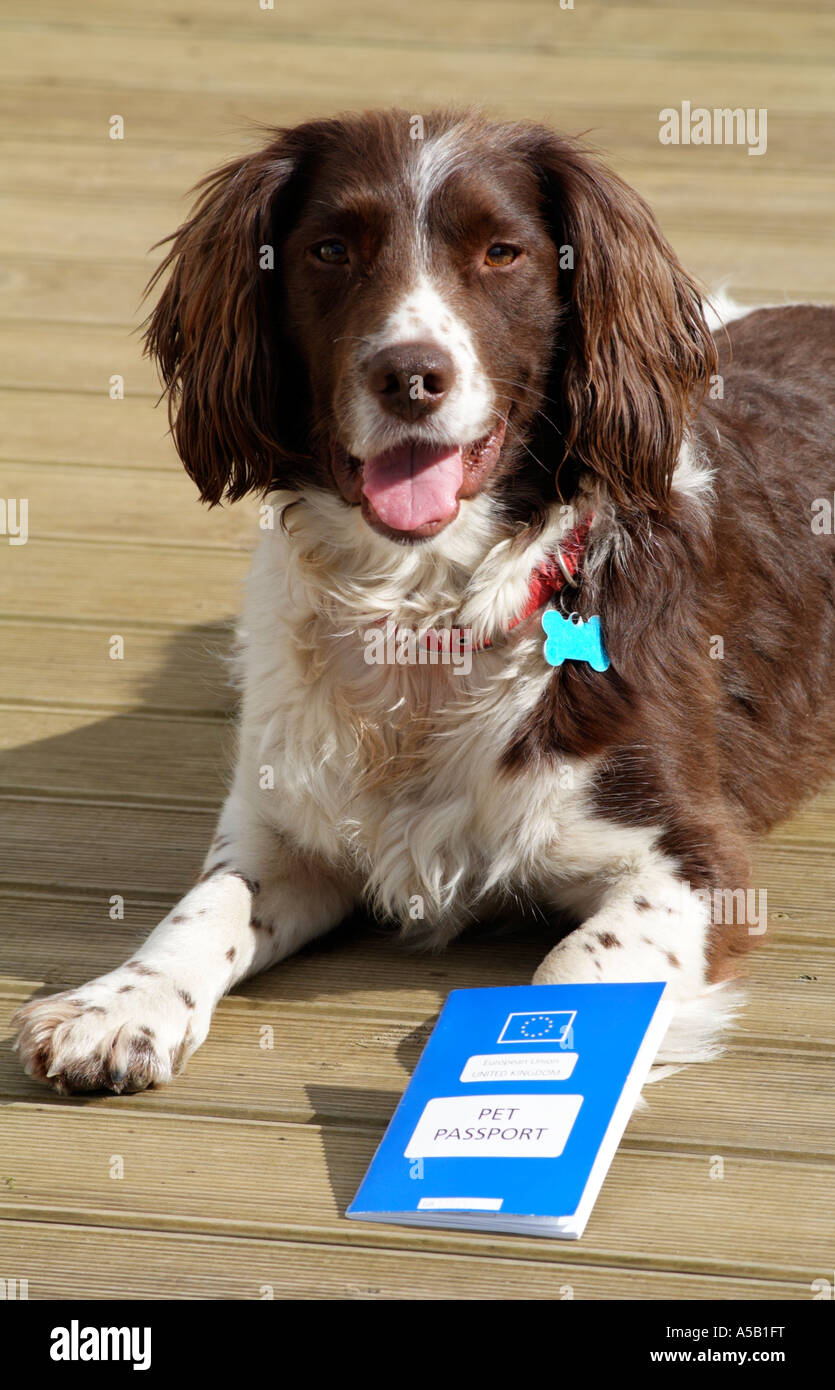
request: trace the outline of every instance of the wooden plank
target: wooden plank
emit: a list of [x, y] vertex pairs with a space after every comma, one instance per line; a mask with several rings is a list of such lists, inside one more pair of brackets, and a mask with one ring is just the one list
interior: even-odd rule
[[126, 346], [123, 362], [113, 361], [114, 372], [121, 366], [126, 377], [125, 399], [110, 400], [106, 381], [98, 394], [81, 395], [70, 392], [8, 389], [0, 394], [0, 405], [5, 418], [0, 458], [15, 461], [54, 462], [109, 465], [173, 470], [180, 467], [169, 434], [165, 405], [154, 408], [153, 400], [144, 395], [131, 395], [128, 369], [135, 352], [134, 346]]
[[111, 633], [121, 634], [125, 626], [181, 627], [226, 621], [242, 603], [241, 589], [249, 564], [249, 556], [230, 550], [215, 554], [208, 550], [167, 548], [162, 564], [163, 548], [125, 543], [107, 545], [48, 541], [31, 534], [26, 545], [14, 548], [14, 560], [0, 572], [0, 613], [6, 616], [82, 619], [109, 623]]
[[[190, 190], [207, 171], [211, 157], [202, 146], [168, 146], [161, 149], [140, 139], [127, 141], [101, 140], [100, 131], [90, 131], [84, 139], [56, 144], [47, 140], [34, 139], [21, 143], [20, 138], [0, 138], [0, 165], [6, 190], [28, 195], [93, 197], [113, 205], [124, 195], [143, 197], [147, 206], [164, 208], [169, 216], [174, 209], [181, 215], [187, 211]], [[251, 133], [242, 136], [237, 153], [241, 154], [260, 142]], [[223, 151], [216, 162], [222, 163], [226, 155]]]
[[117, 715], [104, 719], [86, 712], [5, 707], [0, 728], [0, 790], [136, 800], [216, 807], [223, 799], [233, 765], [235, 734], [233, 727], [212, 719]]
[[[228, 0], [206, 0], [198, 15], [162, 0], [147, 0], [140, 9], [114, 11], [108, 0], [86, 0], [83, 16], [70, 17], [62, 0], [47, 0], [38, 7], [38, 25], [59, 28], [63, 33], [95, 30], [117, 37], [149, 32], [168, 42], [206, 35], [234, 41], [249, 37], [262, 43], [280, 40], [321, 46], [340, 42], [411, 43], [424, 47], [531, 48], [547, 52], [550, 46], [568, 44], [578, 53], [630, 49], [637, 45], [661, 54], [710, 50], [721, 63], [758, 57], [767, 61], [817, 61], [834, 40], [832, 18], [823, 5], [806, 0], [788, 24], [785, 10], [775, 3], [756, 6], [756, 17], [750, 11], [755, 0], [734, 0], [732, 7], [722, 7], [720, 44], [716, 43], [716, 26], [706, 26], [700, 9], [666, 5], [665, 23], [659, 24], [657, 7], [649, 0], [632, 0], [623, 6], [594, 2], [566, 11], [550, 0], [516, 0], [511, 10], [502, 0], [478, 0], [476, 23], [472, 0], [451, 7], [442, 0], [425, 0], [418, 10], [392, 5], [389, 0], [363, 0], [350, 6], [330, 5], [312, 15], [304, 0], [280, 0], [272, 10], [228, 5]], [[31, 32], [32, 13], [23, 0], [13, 0], [4, 7], [4, 29], [23, 22]]]
[[[124, 88], [117, 85], [86, 91], [64, 82], [18, 84], [10, 80], [0, 87], [0, 126], [26, 132], [24, 138], [50, 142], [55, 150], [72, 149], [78, 142], [107, 141], [105, 112], [129, 112], [130, 138], [161, 155], [193, 146], [204, 151], [207, 168], [261, 143], [252, 125], [286, 125], [339, 110], [385, 104], [360, 83], [353, 95], [337, 98], [315, 87], [295, 97], [289, 92], [229, 96], [222, 93], [132, 92], [126, 109]], [[667, 101], [647, 101], [645, 91], [640, 104], [606, 103], [604, 95], [613, 89], [600, 82], [571, 96], [550, 81], [540, 88], [516, 90], [512, 82], [478, 94], [476, 104], [500, 119], [537, 119], [557, 129], [589, 138], [629, 178], [631, 164], [664, 159], [661, 169], [703, 171], [706, 179], [724, 169], [749, 179], [748, 169], [756, 165], [763, 181], [779, 172], [792, 176], [800, 170], [829, 176], [831, 119], [811, 108], [796, 113], [781, 107], [779, 121], [769, 126], [767, 162], [749, 159], [738, 147], [689, 147], [687, 151], [658, 144], [659, 109], [680, 102], [680, 90]], [[463, 104], [453, 91], [440, 98], [419, 84], [411, 90], [411, 105], [423, 111], [449, 100]], [[115, 247], [109, 246], [104, 257], [112, 262]]]
[[772, 835], [785, 844], [797, 843], [808, 845], [829, 845], [835, 848], [835, 782], [806, 804], [791, 818]]
[[128, 330], [113, 326], [89, 327], [80, 331], [77, 325], [55, 323], [43, 328], [23, 322], [3, 324], [0, 336], [0, 387], [27, 390], [36, 382], [39, 389], [81, 392], [95, 396], [108, 395], [111, 375], [118, 374], [124, 378], [126, 395], [146, 398], [151, 406], [160, 397], [161, 387], [156, 370], [149, 360], [142, 356], [140, 337]]
[[25, 247], [27, 255], [46, 253], [49, 243], [49, 219], [52, 212], [51, 254], [113, 263], [127, 267], [135, 278], [135, 322], [139, 324], [145, 313], [141, 300], [146, 282], [165, 253], [162, 249], [152, 250], [152, 246], [177, 228], [187, 210], [187, 203], [175, 198], [148, 203], [139, 192], [132, 198], [111, 197], [107, 204], [107, 215], [103, 218], [100, 198], [68, 194], [62, 201], [61, 241], [56, 245], [54, 222], [54, 194], [29, 192], [9, 195], [4, 200], [3, 224], [0, 230], [0, 252], [18, 252]]
[[[275, 1122], [387, 1125], [419, 1057], [431, 1024], [404, 1016], [412, 991], [407, 991], [400, 1018], [393, 1019], [386, 1001], [394, 996], [379, 992], [385, 1011], [376, 1017], [373, 1001], [354, 1008], [338, 1002], [331, 1007], [261, 1001], [256, 1006], [236, 995], [220, 1004], [208, 1039], [175, 1082], [141, 1097], [125, 1098], [125, 1113], [217, 1116]], [[815, 1004], [807, 989], [795, 993], [786, 1012], [797, 1019], [797, 1035], [790, 1037], [783, 1022], [784, 996], [759, 992], [755, 1007], [771, 1026], [770, 1052], [757, 1054], [741, 1031], [724, 1057], [706, 1065], [693, 1065], [644, 1089], [645, 1107], [635, 1113], [624, 1141], [625, 1149], [697, 1153], [722, 1156], [777, 1157], [825, 1163], [835, 1156], [835, 1117], [831, 1101], [835, 1040], [816, 1056], [804, 1047], [811, 1023], [798, 1010]], [[42, 1084], [27, 1077], [8, 1046], [0, 1052], [0, 1093], [8, 1102], [41, 1104], [47, 1097]], [[831, 1040], [834, 958], [829, 953], [827, 989], [819, 989], [817, 1003]], [[10, 1017], [21, 1000], [14, 994], [0, 998], [0, 1038], [11, 1039]], [[104, 1095], [89, 1098], [85, 1105], [111, 1113], [111, 1099]], [[267, 1028], [273, 1029], [272, 1047], [264, 1047]]]
[[[110, 1099], [108, 1110], [61, 1098], [38, 1105], [10, 1103], [5, 1110], [4, 1177], [13, 1181], [0, 1184], [0, 1213], [9, 1218], [153, 1229], [191, 1234], [209, 1231], [247, 1237], [325, 1241], [353, 1246], [371, 1243], [378, 1247], [585, 1264], [602, 1261], [642, 1269], [662, 1266], [680, 1272], [809, 1282], [829, 1266], [835, 1201], [829, 1168], [818, 1164], [738, 1158], [726, 1163], [723, 1180], [711, 1180], [708, 1155], [617, 1152], [581, 1244], [516, 1236], [365, 1226], [342, 1217], [379, 1142], [379, 1129], [299, 1125], [119, 1112], [119, 1098]], [[112, 1180], [110, 1164], [115, 1153], [123, 1158], [124, 1178]]]
[[0, 795], [0, 831], [3, 837], [6, 881], [31, 886], [81, 888], [97, 887], [108, 899], [111, 893], [144, 896], [143, 889], [151, 888], [155, 894], [181, 894], [184, 886], [195, 882], [214, 830], [215, 814], [199, 809], [128, 808], [114, 804], [61, 801], [48, 796], [24, 798]]
[[0, 663], [3, 697], [12, 702], [91, 709], [130, 709], [141, 705], [146, 713], [170, 712], [220, 716], [229, 711], [234, 701], [227, 662], [233, 640], [230, 626], [209, 623], [177, 632], [146, 630], [123, 624], [124, 658], [116, 661], [109, 657], [109, 632], [102, 623], [86, 627], [71, 619], [61, 623], [0, 620]]
[[[292, 97], [286, 93], [227, 95], [217, 92], [136, 91], [129, 94], [117, 83], [84, 90], [68, 80], [45, 81], [40, 77], [24, 83], [10, 78], [0, 85], [0, 125], [21, 132], [21, 139], [49, 140], [51, 130], [57, 148], [97, 138], [109, 144], [108, 119], [113, 112], [125, 116], [127, 136], [163, 152], [192, 146], [209, 151], [213, 160], [217, 151], [219, 162], [259, 143], [251, 124], [262, 126], [293, 124], [334, 109], [334, 104], [321, 97], [318, 90]], [[369, 104], [361, 99], [359, 84], [357, 90], [360, 107]]]
[[[86, 0], [83, 17], [68, 15], [65, 0], [44, 0], [38, 9], [38, 22], [63, 27], [168, 29], [187, 37], [193, 30], [218, 27], [229, 33], [261, 33], [266, 21], [294, 30], [310, 29], [310, 13], [300, 0], [284, 0], [270, 13], [229, 5], [228, 0], [205, 0], [196, 16], [187, 0], [148, 0], [140, 10], [124, 10], [115, 15], [109, 0]], [[313, 35], [325, 33], [334, 37], [368, 32], [373, 36], [382, 24], [408, 25], [408, 18], [392, 13], [388, 0], [359, 0], [347, 13], [339, 3], [320, 7]], [[502, 32], [512, 28], [514, 17], [522, 29], [542, 18], [551, 18], [555, 9], [554, 0], [521, 0], [511, 13], [499, 0], [459, 0], [455, 10], [462, 11], [460, 22], [474, 27], [473, 17], [475, 9]], [[725, 0], [681, 0], [669, 17], [675, 21], [682, 11], [721, 9], [723, 18], [752, 17], [754, 25], [764, 17], [787, 15], [782, 0], [734, 0], [729, 7]], [[670, 11], [669, 0], [591, 0], [585, 8], [595, 15], [612, 10], [657, 16], [659, 9]], [[805, 31], [819, 13], [830, 13], [826, 0], [804, 0], [791, 16], [799, 28]], [[32, 23], [32, 13], [25, 0], [8, 0], [4, 8], [5, 23]], [[449, 32], [450, 12], [439, 9], [440, 23]], [[572, 22], [575, 12], [564, 12], [566, 22]], [[716, 21], [712, 23], [711, 32], [716, 33]]]
[[[92, 136], [56, 146], [55, 140], [0, 140], [0, 167], [7, 192], [26, 197], [69, 199], [115, 205], [124, 198], [140, 203], [159, 217], [158, 237], [178, 224], [192, 203], [189, 191], [207, 172], [231, 155], [242, 155], [264, 142], [243, 131], [233, 146], [225, 136], [216, 152], [191, 145], [160, 150], [154, 143], [133, 139], [120, 152], [117, 141], [106, 144]], [[700, 223], [708, 226], [721, 217], [727, 229], [740, 234], [755, 228], [792, 236], [801, 220], [804, 229], [824, 238], [829, 226], [826, 210], [831, 200], [831, 179], [827, 171], [810, 171], [801, 166], [787, 171], [751, 158], [744, 166], [721, 159], [721, 167], [688, 158], [672, 164], [657, 143], [647, 143], [641, 155], [617, 145], [600, 150], [600, 159], [617, 167], [663, 217], [697, 205]], [[46, 384], [43, 369], [63, 366], [44, 357], [35, 376]], [[13, 354], [8, 365], [20, 369]], [[134, 319], [133, 301], [129, 318]], [[84, 344], [73, 345], [77, 352]]]
[[[64, 321], [76, 324], [92, 324], [135, 328], [146, 311], [138, 307], [143, 277], [143, 267], [135, 263], [127, 265], [100, 263], [92, 274], [87, 260], [29, 257], [20, 249], [5, 256], [0, 278], [0, 314], [5, 320], [22, 319], [27, 323]], [[154, 301], [153, 296], [148, 302], [148, 309]]]
[[[670, 7], [669, 0], [596, 0], [596, 2], [606, 8], [612, 5], [629, 9], [634, 6], [660, 11], [668, 11]], [[782, 0], [753, 0], [734, 0], [733, 7], [735, 11], [754, 12], [757, 17], [772, 10], [781, 8]], [[803, 0], [804, 22], [806, 15], [827, 8], [827, 0]], [[676, 3], [676, 12], [685, 8], [702, 8], [702, 0], [681, 0], [681, 4]], [[724, 0], [707, 0], [703, 8], [707, 11], [714, 9], [725, 11]]]
[[802, 928], [807, 915], [823, 908], [829, 908], [835, 898], [835, 865], [832, 854], [826, 855], [797, 844], [786, 845], [774, 837], [757, 845], [754, 860], [754, 876], [761, 883], [774, 885], [775, 895], [769, 911], [769, 920], [774, 928], [784, 922], [787, 930], [795, 931]]
[[[647, 90], [657, 90], [662, 107], [686, 90], [697, 91], [705, 105], [728, 103], [726, 64], [733, 64], [733, 104], [749, 107], [780, 103], [786, 110], [833, 109], [827, 55], [819, 45], [831, 38], [831, 24], [816, 16], [814, 26], [825, 25], [826, 37], [816, 45], [808, 24], [802, 32], [809, 36], [795, 63], [752, 42], [750, 20], [742, 19], [734, 41], [732, 24], [722, 25], [730, 45], [707, 43], [705, 23], [685, 12], [677, 20], [671, 14], [662, 26], [651, 11], [621, 17], [615, 11], [565, 12], [553, 7], [551, 33], [523, 46], [518, 41], [522, 29], [512, 29], [517, 42], [473, 43], [480, 27], [470, 21], [452, 43], [447, 35], [454, 10], [446, 8], [440, 43], [423, 26], [422, 10], [410, 16], [421, 27], [415, 42], [382, 38], [364, 42], [351, 36], [336, 42], [299, 35], [295, 42], [269, 28], [270, 13], [256, 36], [230, 40], [206, 31], [160, 43], [157, 35], [138, 31], [123, 35], [104, 30], [8, 25], [0, 61], [0, 73], [16, 81], [66, 81], [68, 69], [78, 86], [96, 87], [114, 71], [120, 71], [124, 104], [134, 89], [302, 93], [311, 88], [329, 92], [330, 103], [341, 104], [344, 93], [356, 90], [357, 78], [373, 60], [375, 99], [394, 105], [421, 79], [441, 98], [480, 102], [486, 90], [511, 86], [518, 92], [551, 83], [571, 98], [588, 89], [590, 66], [603, 87], [618, 91], [623, 101], [644, 99]], [[792, 49], [791, 25], [778, 18], [779, 43]], [[587, 42], [577, 36], [588, 23]], [[803, 83], [796, 79], [802, 61]]]
[[70, 465], [14, 461], [0, 464], [0, 497], [27, 498], [30, 526], [42, 540], [83, 539], [86, 544], [98, 538], [108, 543], [121, 534], [130, 544], [159, 545], [251, 552], [258, 537], [258, 506], [252, 498], [239, 505], [211, 508], [201, 505], [195, 485], [182, 468], [161, 470], [150, 481], [146, 471], [107, 466]]
[[90, 1229], [79, 1226], [28, 1221], [6, 1222], [0, 1239], [5, 1265], [29, 1280], [29, 1299], [252, 1299], [357, 1300], [486, 1299], [503, 1300], [656, 1299], [807, 1300], [811, 1291], [804, 1282], [743, 1279], [631, 1269], [626, 1279], [622, 1266], [562, 1263], [558, 1250], [547, 1263], [382, 1249], [369, 1245], [355, 1248], [290, 1241], [249, 1240], [224, 1236], [183, 1236], [166, 1232], [125, 1231], [101, 1226], [95, 1230], [95, 1261], [90, 1260]]
[[[327, 1016], [349, 1012], [421, 1024], [436, 1014], [448, 992], [465, 981], [471, 988], [527, 983], [554, 938], [547, 930], [473, 930], [438, 954], [408, 952], [384, 928], [374, 929], [360, 915], [275, 969], [241, 983], [222, 1007], [251, 1040], [261, 1022], [277, 1023], [272, 1011], [305, 1007]], [[35, 876], [32, 889], [0, 892], [0, 929], [7, 935], [0, 988], [19, 1002], [41, 988], [53, 991], [76, 987], [124, 962], [192, 880], [185, 872], [170, 889], [178, 865], [171, 866], [168, 879], [152, 865], [143, 882], [124, 883], [129, 873], [147, 863], [151, 850], [142, 843], [143, 817], [136, 815], [133, 836], [110, 850], [98, 889], [74, 882], [45, 892]], [[774, 1048], [822, 1053], [835, 1045], [833, 922], [831, 915], [814, 936], [798, 939], [798, 933], [774, 928], [742, 966], [747, 983], [746, 1006], [727, 1043], [735, 1051]], [[87, 846], [89, 822], [97, 823], [92, 808], [74, 809], [81, 826], [66, 851], [82, 861], [79, 878], [97, 873]], [[195, 872], [211, 837], [212, 819], [181, 813], [180, 824], [194, 824], [192, 864]], [[62, 869], [63, 845], [41, 853], [41, 876], [46, 883]], [[372, 1028], [368, 1045], [398, 1047], [405, 1036], [397, 1031], [377, 1036]], [[124, 896], [124, 921], [110, 920], [110, 895], [116, 891]], [[20, 882], [23, 868], [11, 855], [5, 879]], [[109, 853], [99, 840], [99, 856]], [[124, 822], [126, 813], [112, 813]]]
[[[65, 890], [51, 893], [40, 890], [22, 894], [0, 889], [0, 929], [3, 935], [3, 975], [0, 979], [0, 991], [10, 996], [25, 998], [42, 988], [49, 993], [76, 986], [123, 963], [174, 902], [174, 894], [163, 894], [151, 901], [153, 894], [125, 894], [123, 920], [109, 919], [109, 896], [103, 892], [74, 895]], [[19, 929], [22, 922], [27, 922], [26, 931]], [[5, 872], [14, 873], [14, 865]]]

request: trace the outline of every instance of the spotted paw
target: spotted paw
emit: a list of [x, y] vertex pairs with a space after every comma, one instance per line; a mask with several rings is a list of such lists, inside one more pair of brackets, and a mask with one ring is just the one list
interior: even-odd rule
[[118, 1093], [134, 1092], [169, 1082], [203, 1040], [208, 1030], [190, 993], [161, 972], [140, 962], [133, 962], [78, 989], [30, 1002], [19, 1010], [12, 1021], [18, 1030], [16, 1046], [27, 1074], [54, 1086], [62, 1094], [80, 1091], [109, 1090]]

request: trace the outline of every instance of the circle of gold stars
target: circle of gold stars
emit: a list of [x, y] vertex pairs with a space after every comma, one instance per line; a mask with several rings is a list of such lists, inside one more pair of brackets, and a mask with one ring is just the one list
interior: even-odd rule
[[[552, 1031], [554, 1024], [553, 1019], [546, 1015], [532, 1015], [530, 1019], [525, 1021], [520, 1028], [520, 1033], [525, 1036], [537, 1036], [541, 1037]], [[544, 1025], [538, 1029], [534, 1028], [537, 1023]]]

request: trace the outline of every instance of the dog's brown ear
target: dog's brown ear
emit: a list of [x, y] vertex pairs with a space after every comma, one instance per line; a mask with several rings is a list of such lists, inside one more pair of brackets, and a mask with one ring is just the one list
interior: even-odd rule
[[680, 264], [643, 199], [620, 178], [597, 163], [583, 148], [542, 128], [527, 129], [525, 149], [544, 187], [552, 234], [560, 249], [561, 289], [567, 303], [566, 322], [557, 346], [556, 374], [561, 380], [566, 455], [601, 478], [616, 503], [627, 509], [665, 507], [686, 424], [717, 366], [716, 348], [705, 320], [699, 290]]
[[237, 160], [212, 173], [198, 185], [201, 195], [189, 219], [169, 238], [170, 250], [150, 280], [146, 293], [167, 275], [167, 283], [145, 326], [145, 351], [156, 360], [168, 394], [169, 419], [177, 451], [204, 499], [212, 503], [268, 488], [284, 455], [280, 433], [282, 410], [281, 349], [277, 340], [278, 248], [274, 245], [277, 204], [295, 169], [289, 141], [281, 135], [263, 152]]

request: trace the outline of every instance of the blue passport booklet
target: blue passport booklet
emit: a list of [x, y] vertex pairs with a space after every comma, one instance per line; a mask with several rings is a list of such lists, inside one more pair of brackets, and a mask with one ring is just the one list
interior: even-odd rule
[[544, 985], [452, 991], [347, 1215], [358, 1220], [509, 1232], [575, 1239], [581, 1235], [670, 1019], [673, 1007], [664, 999], [664, 982], [624, 984]]

